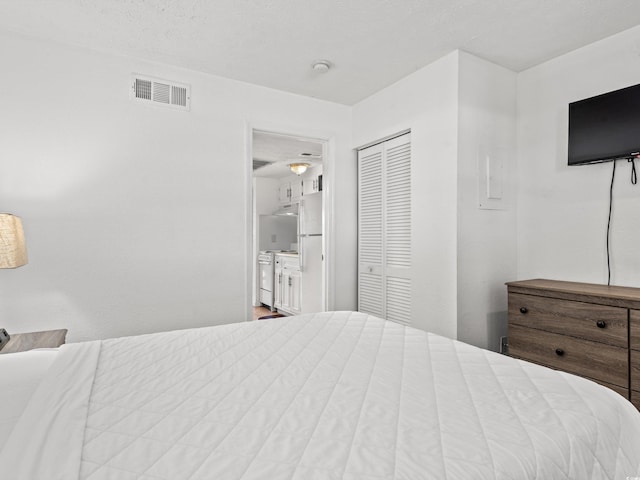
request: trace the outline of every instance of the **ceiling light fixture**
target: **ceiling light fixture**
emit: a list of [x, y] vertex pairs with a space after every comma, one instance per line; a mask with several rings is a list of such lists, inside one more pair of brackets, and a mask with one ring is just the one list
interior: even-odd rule
[[293, 163], [289, 164], [289, 167], [294, 174], [300, 175], [304, 173], [310, 165], [309, 163]]
[[312, 68], [317, 72], [321, 73], [325, 73], [329, 71], [331, 67], [331, 63], [329, 61], [325, 60], [318, 60], [312, 64]]

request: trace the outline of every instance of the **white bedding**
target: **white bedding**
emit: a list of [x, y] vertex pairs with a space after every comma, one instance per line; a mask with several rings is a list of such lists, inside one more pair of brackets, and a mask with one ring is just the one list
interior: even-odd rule
[[1, 450], [16, 423], [22, 414], [29, 400], [44, 377], [47, 371], [57, 356], [57, 349], [38, 349], [24, 352], [0, 355], [0, 450]]
[[15, 480], [136, 479], [304, 480], [457, 479], [623, 479], [640, 475], [640, 414], [621, 396], [592, 382], [358, 313], [335, 312], [148, 335], [64, 346], [51, 372], [39, 388], [0, 455], [3, 477]]

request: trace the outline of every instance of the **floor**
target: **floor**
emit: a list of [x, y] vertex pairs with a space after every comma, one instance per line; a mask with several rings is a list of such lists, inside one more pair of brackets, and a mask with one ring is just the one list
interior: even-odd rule
[[259, 307], [254, 307], [253, 310], [253, 320], [255, 320], [262, 316], [271, 315], [272, 313], [269, 308], [261, 306]]
[[274, 318], [286, 316], [282, 314], [277, 312], [272, 312], [269, 308], [261, 306], [259, 307], [253, 307], [253, 320], [255, 320], [264, 317], [269, 317]]

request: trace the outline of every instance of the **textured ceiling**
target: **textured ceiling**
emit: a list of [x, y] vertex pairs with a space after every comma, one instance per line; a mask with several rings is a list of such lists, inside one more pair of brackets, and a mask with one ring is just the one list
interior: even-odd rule
[[[158, 61], [295, 93], [351, 105], [448, 53], [456, 49], [462, 49], [516, 71], [522, 70], [640, 23], [640, 0], [247, 0], [0, 0], [0, 28], [36, 37]], [[310, 66], [317, 58], [332, 61], [333, 69], [324, 74], [313, 71]]]
[[322, 143], [286, 135], [276, 134], [258, 131], [254, 131], [252, 142], [253, 160], [273, 162], [254, 171], [254, 176], [265, 177], [280, 178], [293, 174], [288, 166], [291, 163], [308, 163], [314, 165], [322, 165]]

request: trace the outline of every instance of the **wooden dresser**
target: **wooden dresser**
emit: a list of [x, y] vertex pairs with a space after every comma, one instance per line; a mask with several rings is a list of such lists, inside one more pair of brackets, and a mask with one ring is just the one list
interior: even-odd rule
[[508, 282], [508, 330], [509, 355], [515, 357], [585, 377], [611, 388], [632, 401], [640, 410], [640, 288], [622, 287], [539, 279]]
[[640, 309], [634, 309], [630, 311], [630, 372], [631, 400], [640, 411]]

